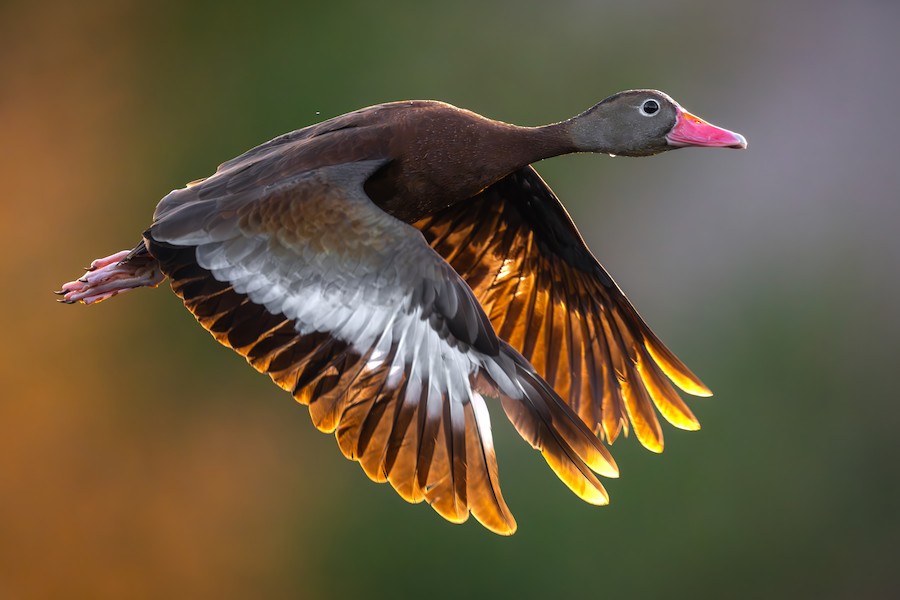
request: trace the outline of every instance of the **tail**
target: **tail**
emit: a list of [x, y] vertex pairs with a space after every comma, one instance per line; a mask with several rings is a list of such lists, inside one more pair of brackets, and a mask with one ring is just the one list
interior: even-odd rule
[[597, 505], [609, 504], [609, 496], [595, 473], [608, 477], [619, 477], [618, 467], [609, 452], [597, 437], [547, 383], [537, 373], [527, 360], [507, 343], [501, 342], [500, 355], [497, 359], [497, 368], [488, 368], [491, 377], [499, 390], [504, 411], [521, 436], [534, 448], [540, 451], [557, 476], [578, 496], [587, 502]]

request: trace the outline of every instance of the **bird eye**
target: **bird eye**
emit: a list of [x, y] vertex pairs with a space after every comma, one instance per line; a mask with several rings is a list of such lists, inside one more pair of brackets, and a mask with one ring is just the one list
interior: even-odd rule
[[644, 101], [639, 110], [643, 116], [651, 116], [655, 114], [659, 111], [660, 107], [659, 102], [653, 99], [649, 99]]

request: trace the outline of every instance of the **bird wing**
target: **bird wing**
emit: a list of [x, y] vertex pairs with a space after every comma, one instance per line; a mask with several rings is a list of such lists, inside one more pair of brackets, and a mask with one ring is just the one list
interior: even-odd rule
[[431, 246], [468, 282], [501, 338], [516, 347], [587, 425], [612, 442], [630, 423], [642, 445], [656, 452], [663, 450], [663, 434], [652, 405], [674, 426], [692, 431], [700, 427], [697, 420], [666, 377], [687, 393], [700, 396], [712, 395], [708, 388], [654, 335], [612, 279], [590, 252], [562, 204], [533, 168], [526, 165], [473, 198], [415, 223]]
[[244, 185], [226, 169], [199, 185], [175, 191], [159, 204], [156, 220], [144, 236], [147, 247], [172, 281], [172, 287], [203, 327], [308, 407], [315, 426], [325, 432], [334, 432], [345, 457], [358, 461], [371, 480], [390, 483], [407, 502], [425, 501], [451, 522], [463, 522], [470, 513], [492, 531], [510, 535], [517, 527], [501, 494], [488, 414], [483, 395], [500, 396], [504, 410], [526, 440], [541, 451], [558, 476], [583, 499], [599, 504], [607, 502], [606, 494], [593, 472], [615, 476], [617, 468], [603, 445], [515, 350], [499, 340], [470, 289], [414, 228], [379, 210], [364, 193], [361, 183], [385, 161], [375, 160], [318, 168], [268, 185]]

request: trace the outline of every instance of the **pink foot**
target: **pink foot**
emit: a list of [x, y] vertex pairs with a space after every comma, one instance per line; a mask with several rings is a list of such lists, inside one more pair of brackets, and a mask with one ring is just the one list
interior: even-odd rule
[[135, 256], [125, 261], [131, 251], [125, 250], [103, 258], [94, 260], [82, 278], [64, 284], [61, 290], [56, 293], [64, 297], [58, 301], [69, 304], [79, 302], [91, 304], [110, 298], [122, 292], [139, 287], [156, 287], [166, 278], [159, 269], [157, 261], [146, 254]]

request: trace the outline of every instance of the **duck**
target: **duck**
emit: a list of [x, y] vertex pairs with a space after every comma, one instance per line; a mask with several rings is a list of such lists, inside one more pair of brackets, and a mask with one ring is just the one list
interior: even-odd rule
[[277, 137], [221, 164], [213, 175], [170, 192], [159, 203], [137, 246], [94, 261], [83, 276], [62, 286], [60, 302], [94, 304], [135, 288], [159, 286], [165, 279], [202, 327], [307, 407], [315, 428], [335, 435], [340, 450], [375, 482], [387, 482], [409, 503], [427, 502], [445, 520], [461, 524], [471, 515], [491, 532], [510, 536], [518, 526], [501, 492], [488, 404], [498, 405], [523, 439], [541, 453], [558, 478], [582, 500], [598, 506], [610, 502], [599, 476], [618, 477], [620, 471], [607, 446], [629, 430], [649, 451], [663, 451], [663, 434], [657, 413], [678, 429], [697, 430], [701, 425], [676, 389], [700, 398], [713, 393], [658, 339], [590, 250], [561, 202], [531, 165], [545, 158], [580, 152], [642, 158], [685, 147], [747, 148], [745, 137], [695, 117], [662, 91], [639, 89], [616, 93], [572, 118], [544, 126], [526, 127], [500, 122], [440, 101], [399, 101], [367, 107]]

